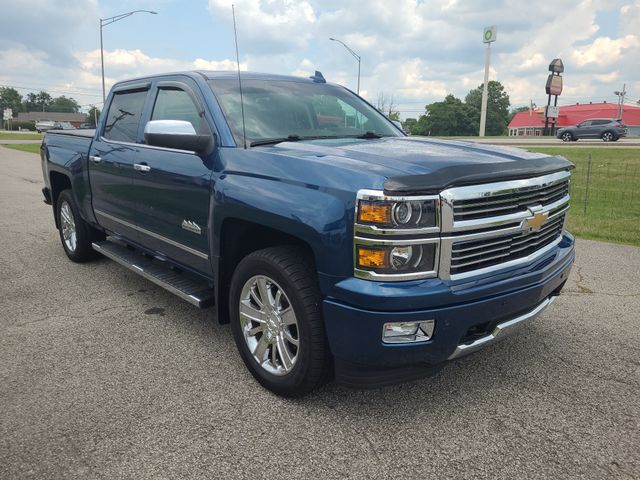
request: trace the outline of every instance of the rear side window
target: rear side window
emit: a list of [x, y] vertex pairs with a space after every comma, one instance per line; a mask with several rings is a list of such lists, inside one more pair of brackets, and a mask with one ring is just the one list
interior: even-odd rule
[[593, 121], [593, 125], [605, 125], [610, 123], [614, 121], [612, 120], [608, 120], [604, 119], [606, 120], [595, 120]]
[[135, 143], [137, 139], [137, 135], [141, 116], [147, 94], [147, 89], [140, 91], [135, 91], [116, 93], [110, 105], [103, 136], [107, 139], [111, 140]]
[[183, 90], [176, 88], [161, 88], [158, 92], [152, 115], [152, 120], [178, 120], [187, 121], [191, 123], [197, 133], [205, 133], [203, 130], [203, 121], [191, 97]]

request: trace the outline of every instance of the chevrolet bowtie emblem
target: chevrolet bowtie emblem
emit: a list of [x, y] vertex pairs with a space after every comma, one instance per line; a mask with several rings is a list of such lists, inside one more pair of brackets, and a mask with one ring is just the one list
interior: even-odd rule
[[531, 217], [524, 220], [524, 222], [529, 231], [535, 231], [540, 229], [546, 222], [548, 218], [548, 212], [537, 212]]

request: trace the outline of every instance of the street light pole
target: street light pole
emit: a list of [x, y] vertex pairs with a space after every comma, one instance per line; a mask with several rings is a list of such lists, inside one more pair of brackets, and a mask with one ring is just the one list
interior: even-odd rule
[[100, 42], [101, 64], [101, 74], [102, 84], [103, 102], [103, 106], [106, 99], [105, 84], [104, 66], [103, 43], [103, 34], [102, 29], [103, 25], [102, 23], [102, 19], [100, 19]]
[[103, 102], [103, 106], [106, 99], [104, 67], [103, 39], [103, 27], [116, 22], [132, 15], [136, 13], [147, 13], [155, 15], [158, 13], [154, 11], [144, 10], [136, 10], [133, 11], [103, 19], [100, 19], [100, 42], [101, 60], [102, 82]]
[[333, 38], [330, 38], [331, 41], [335, 41], [343, 45], [347, 50], [358, 62], [358, 67], [357, 88], [357, 94], [359, 95], [360, 82], [361, 64], [361, 59], [360, 55], [356, 54], [352, 49], [343, 42], [341, 40]]

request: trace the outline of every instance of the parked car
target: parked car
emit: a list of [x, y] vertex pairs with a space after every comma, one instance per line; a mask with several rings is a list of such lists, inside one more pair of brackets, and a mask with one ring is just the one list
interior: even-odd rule
[[565, 229], [569, 200], [568, 185], [573, 164], [562, 157], [473, 143], [409, 137], [366, 101], [341, 86], [327, 83], [321, 74], [303, 78], [242, 72], [242, 97], [236, 74], [225, 72], [187, 72], [146, 77], [117, 83], [109, 94], [97, 129], [47, 132], [41, 146], [45, 201], [51, 205], [63, 248], [70, 261], [87, 262], [100, 253], [198, 307], [215, 307], [218, 321], [230, 324], [240, 356], [257, 381], [279, 395], [292, 396], [312, 391], [333, 374], [338, 382], [356, 387], [384, 385], [435, 373], [447, 362], [494, 343], [539, 314], [559, 296], [574, 260], [574, 239]]
[[627, 135], [627, 131], [626, 126], [621, 119], [612, 119], [592, 119], [586, 120], [574, 126], [560, 128], [557, 133], [557, 137], [566, 142], [571, 141], [577, 141], [578, 139], [599, 138], [606, 142], [613, 141], [617, 141], [618, 139]]
[[76, 128], [74, 125], [69, 122], [55, 122], [53, 127], [52, 130], [75, 130]]
[[36, 130], [38, 133], [42, 133], [54, 128], [55, 122], [46, 120], [43, 120], [35, 122], [35, 126]]

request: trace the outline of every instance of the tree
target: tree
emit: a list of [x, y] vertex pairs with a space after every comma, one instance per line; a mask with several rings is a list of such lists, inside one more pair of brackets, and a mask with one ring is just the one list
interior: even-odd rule
[[477, 134], [477, 128], [474, 132], [474, 112], [473, 108], [463, 102], [449, 93], [442, 102], [436, 102], [426, 106], [426, 114], [420, 117], [415, 125], [411, 128], [410, 133], [417, 135], [450, 136], [457, 135], [470, 135]]
[[87, 115], [85, 122], [92, 125], [94, 127], [96, 127], [97, 121], [99, 118], [101, 113], [99, 109], [97, 107], [93, 106], [92, 106], [88, 112]]
[[530, 107], [524, 106], [520, 107], [517, 107], [510, 110], [509, 115], [508, 121], [510, 123], [514, 116], [518, 113], [522, 112], [526, 112], [530, 110]]
[[67, 112], [76, 113], [80, 110], [80, 106], [76, 100], [70, 97], [62, 95], [51, 100], [47, 111], [54, 112]]
[[[488, 88], [486, 126], [486, 135], [501, 135], [505, 133], [509, 122], [509, 112], [510, 102], [509, 97], [501, 83], [497, 81], [488, 81]], [[478, 87], [470, 91], [465, 98], [465, 103], [473, 109], [474, 135], [477, 135], [479, 131], [482, 93], [483, 89], [483, 84]]]
[[418, 120], [414, 118], [407, 118], [403, 123], [402, 121], [403, 131], [411, 133], [416, 126], [418, 122]]
[[0, 115], [5, 109], [10, 108], [13, 112], [13, 116], [17, 116], [17, 113], [22, 110], [22, 97], [15, 88], [5, 87], [0, 87]]
[[394, 101], [394, 95], [387, 96], [383, 91], [378, 94], [377, 109], [391, 120], [395, 121], [399, 121], [400, 117], [400, 112], [396, 108]]
[[25, 111], [43, 111], [41, 112], [49, 111], [49, 107], [52, 101], [51, 95], [44, 91], [40, 91], [38, 94], [32, 93], [27, 94], [26, 98], [24, 102], [24, 107]]

